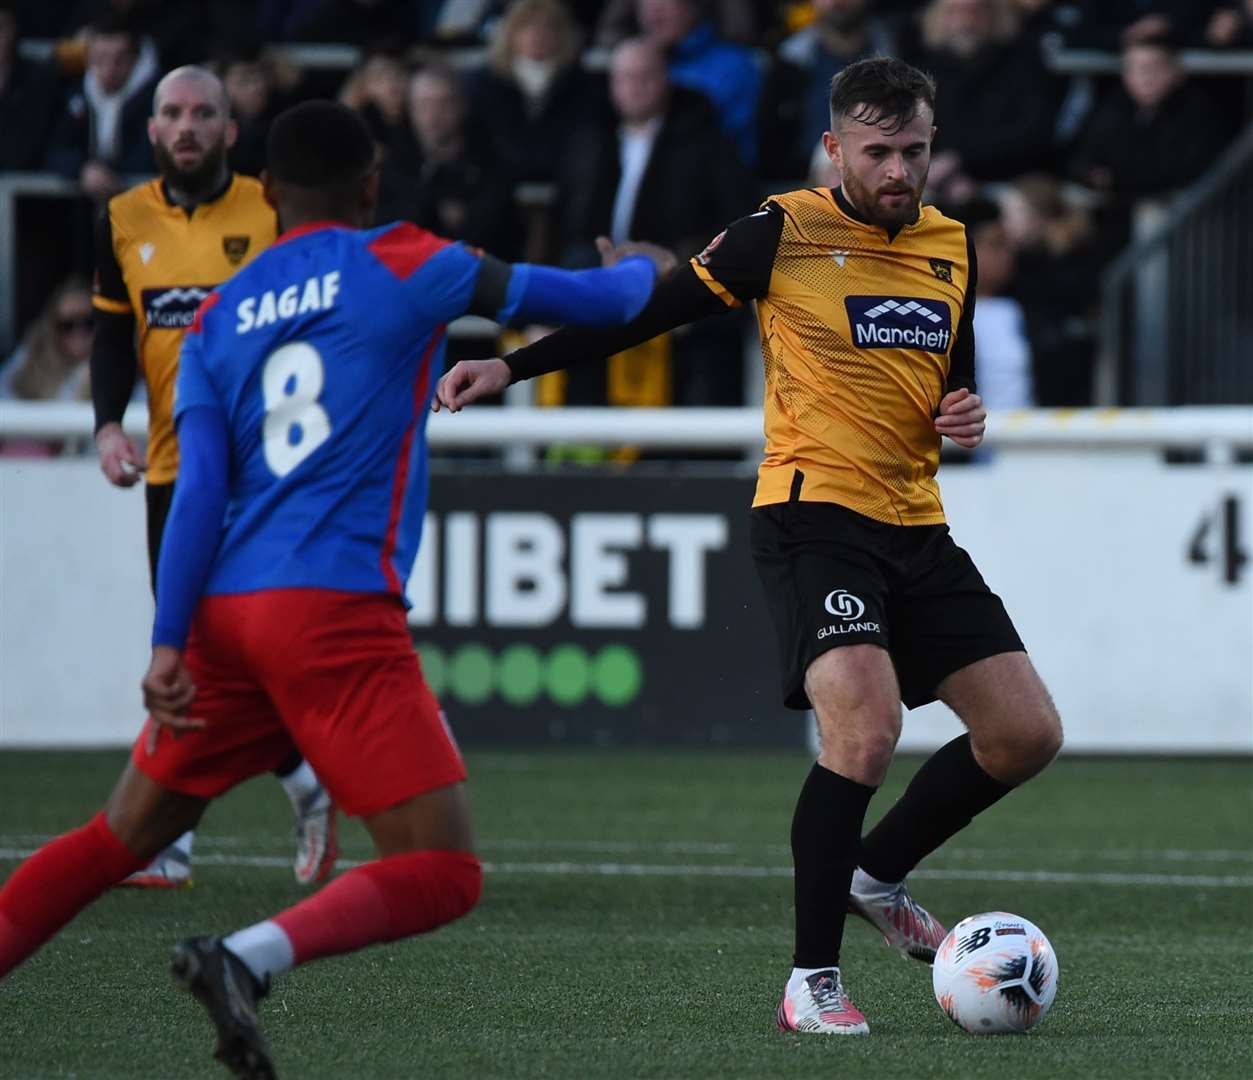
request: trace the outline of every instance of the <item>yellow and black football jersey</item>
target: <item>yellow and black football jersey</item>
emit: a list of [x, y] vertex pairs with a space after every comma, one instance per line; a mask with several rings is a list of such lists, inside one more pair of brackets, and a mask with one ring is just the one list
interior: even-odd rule
[[[737, 223], [691, 263], [696, 274], [728, 306], [756, 298], [765, 376], [766, 455], [759, 472], [754, 506], [794, 500], [835, 502], [882, 522], [913, 525], [943, 523], [944, 513], [935, 476], [939, 464], [940, 438], [932, 426], [943, 394], [959, 385], [973, 386], [973, 342], [969, 299], [971, 264], [964, 226], [929, 206], [894, 235], [861, 220], [837, 191], [813, 188], [775, 197], [756, 215]], [[768, 265], [763, 252], [773, 247]]]
[[266, 203], [258, 180], [234, 174], [218, 195], [189, 209], [169, 201], [160, 178], [144, 183], [110, 200], [97, 239], [97, 269], [93, 303], [102, 312], [134, 316], [137, 348], [147, 386], [150, 413], [147, 480], [155, 485], [174, 482], [178, 467], [178, 449], [172, 421], [173, 395], [182, 336], [206, 294], [270, 245], [276, 237], [277, 222], [274, 210]]
[[605, 355], [686, 322], [756, 300], [765, 373], [765, 458], [759, 470], [755, 507], [796, 500], [839, 504], [878, 521], [900, 525], [939, 525], [945, 518], [936, 479], [941, 441], [933, 426], [943, 395], [952, 389], [974, 389], [973, 305], [976, 268], [964, 226], [929, 206], [894, 234], [862, 220], [838, 189], [812, 189], [771, 197], [759, 211], [735, 222], [687, 265], [658, 287], [645, 310], [628, 327], [602, 331], [563, 330], [505, 358], [518, 379]]

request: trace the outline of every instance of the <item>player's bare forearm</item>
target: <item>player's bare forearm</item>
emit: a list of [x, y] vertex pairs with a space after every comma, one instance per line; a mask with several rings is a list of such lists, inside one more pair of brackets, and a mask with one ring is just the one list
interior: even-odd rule
[[972, 450], [981, 443], [985, 433], [987, 413], [980, 396], [967, 389], [963, 388], [946, 394], [940, 404], [939, 415], [934, 422], [935, 430], [958, 445]]

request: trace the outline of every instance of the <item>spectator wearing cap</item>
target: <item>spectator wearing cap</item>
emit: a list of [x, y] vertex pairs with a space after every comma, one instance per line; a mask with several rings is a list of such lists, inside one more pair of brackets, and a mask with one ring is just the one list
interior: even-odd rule
[[122, 175], [153, 172], [153, 160], [147, 129], [159, 68], [154, 46], [117, 22], [103, 21], [90, 28], [87, 39], [87, 69], [80, 89], [71, 95], [53, 133], [47, 155], [46, 167], [78, 181], [87, 195], [100, 202], [123, 188]]

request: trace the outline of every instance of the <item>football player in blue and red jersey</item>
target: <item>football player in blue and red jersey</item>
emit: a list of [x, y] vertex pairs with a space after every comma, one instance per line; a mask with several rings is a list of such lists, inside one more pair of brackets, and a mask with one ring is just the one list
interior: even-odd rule
[[255, 1012], [273, 977], [307, 961], [432, 930], [470, 911], [482, 888], [463, 789], [466, 770], [411, 645], [404, 612], [404, 588], [418, 549], [428, 487], [425, 424], [444, 355], [444, 326], [462, 313], [538, 322], [625, 323], [645, 306], [658, 271], [650, 257], [610, 251], [607, 268], [577, 272], [507, 264], [404, 223], [368, 230], [378, 193], [373, 143], [361, 119], [340, 105], [312, 101], [287, 111], [271, 127], [265, 188], [284, 230], [275, 244], [205, 299], [183, 344], [174, 410], [183, 461], [159, 570], [152, 661], [142, 686], [150, 716], [108, 804], [88, 824], [53, 841], [23, 863], [0, 891], [0, 976], [14, 968], [88, 904], [197, 822], [209, 801], [300, 749], [343, 811], [363, 818], [380, 856], [341, 875], [301, 904], [226, 937], [196, 937], [174, 948], [175, 980], [202, 1001], [218, 1030], [217, 1057], [240, 1077], [275, 1075]]

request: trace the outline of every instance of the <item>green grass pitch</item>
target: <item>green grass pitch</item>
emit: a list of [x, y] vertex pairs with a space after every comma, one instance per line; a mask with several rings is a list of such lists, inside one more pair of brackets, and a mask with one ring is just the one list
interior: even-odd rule
[[[484, 900], [471, 917], [431, 936], [309, 966], [280, 980], [262, 1013], [284, 1080], [350, 1077], [800, 1077], [1253, 1077], [1253, 772], [1248, 761], [1067, 760], [993, 810], [925, 863], [912, 885], [916, 896], [946, 923], [982, 910], [1009, 909], [1040, 924], [1058, 951], [1061, 975], [1057, 1002], [1038, 1030], [1026, 1036], [976, 1039], [953, 1027], [932, 1000], [929, 968], [897, 957], [862, 923], [850, 923], [843, 952], [846, 983], [872, 1026], [868, 1039], [779, 1035], [773, 1016], [790, 963], [789, 821], [808, 763], [801, 754], [475, 753], [468, 755], [480, 848], [488, 867]], [[211, 1030], [196, 1004], [172, 990], [166, 967], [167, 947], [182, 935], [235, 928], [289, 905], [302, 895], [288, 869], [290, 811], [276, 782], [261, 778], [211, 808], [198, 838], [196, 886], [178, 895], [113, 891], [0, 986], [0, 1078], [212, 1077], [225, 1074], [210, 1058]], [[86, 818], [109, 790], [121, 754], [8, 752], [0, 756], [0, 878], [13, 871], [18, 853]], [[881, 814], [918, 762], [902, 758], [872, 805], [871, 818]], [[366, 834], [353, 822], [342, 830], [346, 860], [369, 858]]]

